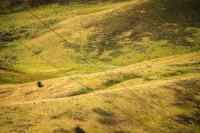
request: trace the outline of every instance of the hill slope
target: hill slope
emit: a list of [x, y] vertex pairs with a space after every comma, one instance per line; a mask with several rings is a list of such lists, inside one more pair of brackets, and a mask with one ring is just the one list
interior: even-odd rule
[[[76, 82], [70, 80], [70, 77], [65, 77], [43, 81], [44, 88], [37, 88], [36, 83], [30, 83], [18, 85], [3, 85], [0, 90], [1, 102], [1, 117], [1, 129], [6, 132], [17, 130], [17, 132], [72, 132], [75, 125], [80, 125], [87, 133], [100, 132], [174, 132], [178, 132], [183, 130], [186, 132], [199, 132], [199, 105], [200, 69], [200, 55], [198, 51], [193, 53], [185, 54], [156, 59], [139, 63], [113, 70], [108, 72], [112, 77], [112, 79], [104, 73], [100, 73], [85, 75], [80, 75], [72, 76], [85, 85], [85, 87], [81, 86]], [[87, 88], [90, 91], [82, 91]], [[125, 89], [122, 84], [126, 86]]]
[[[16, 77], [17, 74], [11, 74], [7, 71], [1, 72], [1, 75], [8, 78], [8, 82], [24, 82], [54, 77], [65, 76], [58, 73], [58, 71], [47, 64], [31, 52], [12, 39], [18, 39], [34, 50], [38, 54], [49, 60], [69, 74], [74, 74], [98, 72], [101, 71], [89, 62], [76, 51], [79, 51], [83, 54], [106, 70], [112, 69], [121, 66], [123, 66], [142, 61], [166, 56], [190, 52], [199, 50], [200, 46], [199, 35], [200, 35], [199, 24], [200, 20], [199, 15], [200, 12], [197, 4], [193, 1], [180, 2], [179, 0], [175, 1], [160, 0], [156, 1], [139, 1], [135, 0], [126, 2], [91, 5], [71, 5], [60, 7], [58, 5], [44, 6], [39, 8], [31, 9], [31, 11], [54, 29], [58, 33], [68, 41], [64, 41], [42, 24], [29, 13], [25, 11], [18, 13], [7, 15], [2, 15], [1, 23], [4, 26], [8, 33], [1, 36], [6, 37], [11, 34], [11, 38], [6, 38], [10, 41], [5, 47], [1, 49], [1, 58], [4, 62], [8, 62], [12, 64], [12, 68], [8, 66], [6, 69], [11, 70], [21, 74], [23, 78], [19, 80]], [[4, 23], [8, 18], [12, 20], [8, 23]], [[37, 76], [39, 75], [43, 75], [43, 77]]]

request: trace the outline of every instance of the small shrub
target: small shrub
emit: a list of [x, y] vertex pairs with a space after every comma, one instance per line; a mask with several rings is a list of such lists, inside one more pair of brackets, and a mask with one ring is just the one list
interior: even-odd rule
[[181, 70], [177, 70], [175, 71], [170, 72], [166, 73], [163, 73], [162, 76], [164, 77], [168, 77], [181, 75], [187, 73], [186, 71]]
[[100, 115], [104, 116], [108, 116], [112, 115], [112, 114], [100, 108], [93, 108], [93, 112], [94, 112]]
[[153, 78], [147, 77], [142, 78], [146, 81], [150, 81], [154, 79], [151, 79]]
[[24, 93], [26, 95], [30, 95], [34, 92], [33, 91], [29, 91]]
[[38, 48], [38, 49], [34, 51], [34, 55], [38, 55], [42, 53], [42, 49], [40, 48]]
[[74, 128], [75, 133], [85, 133], [85, 131], [80, 127], [78, 126]]
[[112, 126], [118, 123], [117, 122], [117, 121], [113, 119], [104, 117], [105, 118], [102, 118], [98, 119], [98, 121], [100, 124]]
[[4, 41], [12, 41], [16, 38], [15, 37], [12, 33], [8, 32], [0, 32], [0, 39]]
[[104, 86], [108, 87], [122, 82], [128, 80], [137, 78], [141, 77], [141, 76], [134, 74], [120, 74], [120, 76], [115, 78], [116, 79], [110, 79], [103, 83]]
[[68, 110], [68, 111], [58, 114], [54, 115], [49, 118], [53, 119], [59, 119], [67, 115], [70, 115], [71, 114], [71, 110]]
[[83, 88], [77, 91], [72, 92], [67, 96], [75, 96], [89, 93], [93, 91], [94, 90], [88, 87], [84, 87], [86, 88]]
[[116, 131], [113, 133], [132, 133], [130, 131], [126, 131], [118, 130], [120, 131]]
[[55, 133], [70, 133], [70, 131], [66, 130], [63, 128], [60, 128], [56, 129], [52, 132]]
[[103, 85], [107, 86], [111, 86], [119, 83], [121, 82], [118, 80], [112, 79], [111, 79], [107, 80], [107, 81], [103, 83]]
[[140, 75], [132, 74], [123, 74], [123, 80], [127, 80], [131, 79], [140, 78], [141, 76]]

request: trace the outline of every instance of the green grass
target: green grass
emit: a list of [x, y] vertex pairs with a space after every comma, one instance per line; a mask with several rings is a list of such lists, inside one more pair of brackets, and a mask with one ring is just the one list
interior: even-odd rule
[[[24, 43], [31, 48], [38, 54], [49, 60], [61, 69], [70, 75], [77, 74], [92, 73], [102, 71], [89, 62], [83, 56], [76, 52], [70, 45], [72, 45], [84, 55], [88, 56], [92, 60], [101, 67], [106, 70], [128, 65], [139, 62], [171, 55], [182, 54], [200, 50], [200, 29], [199, 8], [196, 7], [195, 1], [182, 2], [169, 0], [156, 0], [158, 1], [149, 0], [147, 1], [130, 1], [111, 3], [89, 4], [90, 5], [80, 4], [72, 4], [61, 6], [55, 4], [41, 6], [29, 9], [45, 22], [51, 26], [64, 37], [69, 43], [64, 42], [54, 34], [48, 30], [45, 26], [32, 16], [26, 10], [9, 14], [1, 15], [0, 20], [0, 24], [7, 33], [0, 32], [1, 43], [0, 54], [0, 59], [13, 64], [12, 71], [25, 73], [24, 78], [22, 82], [34, 81], [38, 78], [31, 78], [26, 75], [53, 75], [48, 78], [54, 77], [65, 76], [56, 69], [50, 66], [20, 44], [15, 41], [16, 39]], [[13, 77], [6, 75], [6, 77], [13, 78], [12, 82], [21, 83]]]

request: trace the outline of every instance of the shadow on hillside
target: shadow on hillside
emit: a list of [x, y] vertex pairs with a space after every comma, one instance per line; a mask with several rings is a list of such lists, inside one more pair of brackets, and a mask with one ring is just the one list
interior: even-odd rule
[[[190, 41], [185, 38], [189, 37], [195, 39], [194, 34], [198, 32], [196, 28], [200, 28], [200, 0], [152, 0], [136, 5], [130, 5], [125, 8], [115, 11], [107, 13], [101, 21], [97, 21], [89, 23], [86, 27], [87, 28], [93, 27], [97, 27], [99, 32], [90, 37], [91, 43], [86, 46], [86, 49], [94, 49], [92, 48], [98, 49], [97, 54], [100, 55], [106, 50], [113, 50], [113, 55], [118, 56], [123, 53], [120, 49], [122, 46], [117, 42], [117, 37], [127, 32], [131, 33], [123, 38], [123, 40], [128, 39], [132, 42], [141, 41], [147, 38], [153, 41], [166, 40], [170, 43], [177, 45], [188, 45], [192, 46], [195, 45], [199, 45], [197, 41]], [[189, 31], [188, 27], [193, 27]]]
[[179, 115], [176, 116], [176, 121], [177, 121], [182, 124], [187, 125], [193, 124], [199, 126], [200, 126], [200, 99], [197, 97], [200, 97], [200, 79], [193, 79], [189, 80], [185, 80], [177, 82], [178, 85], [184, 88], [182, 89], [176, 89], [176, 96], [177, 100], [175, 104], [176, 107], [177, 105], [180, 109], [181, 108], [185, 110], [188, 110], [187, 113], [183, 113]]

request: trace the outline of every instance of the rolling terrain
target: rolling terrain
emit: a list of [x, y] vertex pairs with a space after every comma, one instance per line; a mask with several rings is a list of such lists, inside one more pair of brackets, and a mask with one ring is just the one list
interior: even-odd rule
[[[0, 31], [0, 84], [0, 132], [4, 133], [15, 132], [20, 133], [24, 132], [33, 133], [73, 133], [76, 126], [80, 127], [87, 133], [177, 133], [181, 132], [188, 133], [200, 133], [200, 15], [200, 6], [197, 0], [182, 1], [178, 0], [133, 0], [131, 1], [111, 2], [85, 5], [83, 4], [72, 4], [61, 6], [55, 4], [47, 5], [31, 8], [29, 12], [25, 10], [13, 13], [1, 15], [0, 20], [1, 27]], [[59, 37], [47, 27], [41, 23], [41, 21], [49, 25], [53, 30], [65, 39]], [[44, 86], [39, 88], [36, 81], [41, 81]], [[43, 59], [46, 59], [57, 67], [53, 67]], [[30, 12], [38, 16], [40, 20], [31, 15]], [[34, 53], [23, 46], [24, 45], [32, 49]]]

